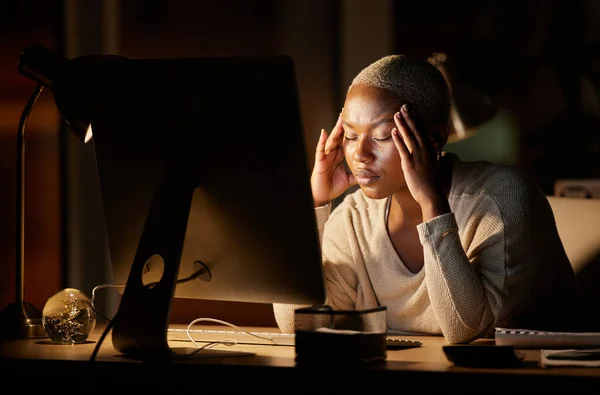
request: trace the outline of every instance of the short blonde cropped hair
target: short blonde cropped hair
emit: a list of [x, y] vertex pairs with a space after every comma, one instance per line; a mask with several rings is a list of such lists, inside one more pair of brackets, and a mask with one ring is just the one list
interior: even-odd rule
[[412, 59], [400, 54], [395, 54], [383, 57], [367, 66], [359, 72], [353, 80], [348, 90], [355, 85], [364, 85], [387, 90], [395, 94], [402, 100], [407, 102], [414, 112], [417, 118], [423, 125], [448, 124], [450, 115], [451, 101], [448, 84], [440, 71], [433, 65], [425, 60]]

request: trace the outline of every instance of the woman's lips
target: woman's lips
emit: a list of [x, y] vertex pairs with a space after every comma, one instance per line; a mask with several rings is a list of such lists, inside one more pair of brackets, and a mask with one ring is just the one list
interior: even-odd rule
[[357, 170], [354, 175], [355, 179], [359, 185], [363, 186], [371, 184], [379, 179], [379, 176], [369, 171], [361, 170]]

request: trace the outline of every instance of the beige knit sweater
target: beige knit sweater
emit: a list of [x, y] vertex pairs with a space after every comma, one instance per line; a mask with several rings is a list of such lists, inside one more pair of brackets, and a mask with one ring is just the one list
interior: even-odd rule
[[[452, 162], [452, 181], [449, 197], [451, 212], [420, 224], [417, 228], [424, 251], [424, 267], [419, 273], [410, 273], [395, 251], [386, 229], [386, 199], [374, 200], [365, 197], [360, 189], [346, 197], [330, 214], [329, 205], [316, 210], [322, 244], [323, 263], [327, 290], [327, 304], [338, 310], [358, 310], [387, 306], [387, 322], [390, 333], [418, 333], [444, 335], [449, 343], [465, 343], [482, 336], [491, 335], [497, 326], [519, 328], [562, 329], [575, 293], [575, 277], [558, 235], [551, 209], [544, 194], [533, 181], [515, 168], [483, 162], [463, 162], [450, 153], [444, 157]], [[294, 333], [294, 305], [274, 304], [275, 319], [282, 332]]]

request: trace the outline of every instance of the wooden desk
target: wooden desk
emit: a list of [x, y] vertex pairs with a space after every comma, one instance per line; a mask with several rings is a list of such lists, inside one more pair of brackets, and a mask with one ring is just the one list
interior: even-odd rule
[[[165, 389], [176, 390], [267, 392], [286, 393], [291, 391], [306, 390], [321, 392], [325, 390], [350, 390], [354, 393], [364, 390], [391, 390], [395, 387], [402, 392], [404, 386], [414, 389], [493, 393], [509, 393], [520, 390], [547, 392], [600, 391], [600, 368], [540, 368], [539, 363], [539, 350], [526, 350], [525, 367], [506, 369], [467, 368], [455, 366], [446, 359], [441, 347], [447, 342], [441, 337], [410, 337], [424, 342], [422, 347], [402, 350], [388, 350], [386, 361], [354, 368], [329, 367], [325, 369], [295, 366], [295, 347], [250, 345], [218, 346], [230, 350], [250, 351], [257, 355], [221, 358], [144, 362], [124, 357], [112, 347], [110, 333], [100, 348], [95, 361], [89, 361], [103, 328], [99, 327], [85, 344], [71, 345], [53, 345], [46, 339], [6, 340], [0, 343], [0, 373], [2, 385], [25, 385], [49, 392], [61, 392], [61, 386], [85, 385], [83, 392], [123, 392]], [[253, 331], [274, 332], [275, 328], [245, 328]], [[180, 342], [171, 342], [171, 346], [182, 346]], [[482, 342], [493, 342], [489, 339]]]

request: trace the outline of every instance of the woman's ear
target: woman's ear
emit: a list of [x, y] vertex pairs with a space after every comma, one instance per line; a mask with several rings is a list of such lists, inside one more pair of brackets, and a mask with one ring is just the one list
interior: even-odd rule
[[436, 151], [440, 152], [448, 141], [450, 129], [448, 124], [439, 124], [435, 126], [430, 140], [433, 146]]

